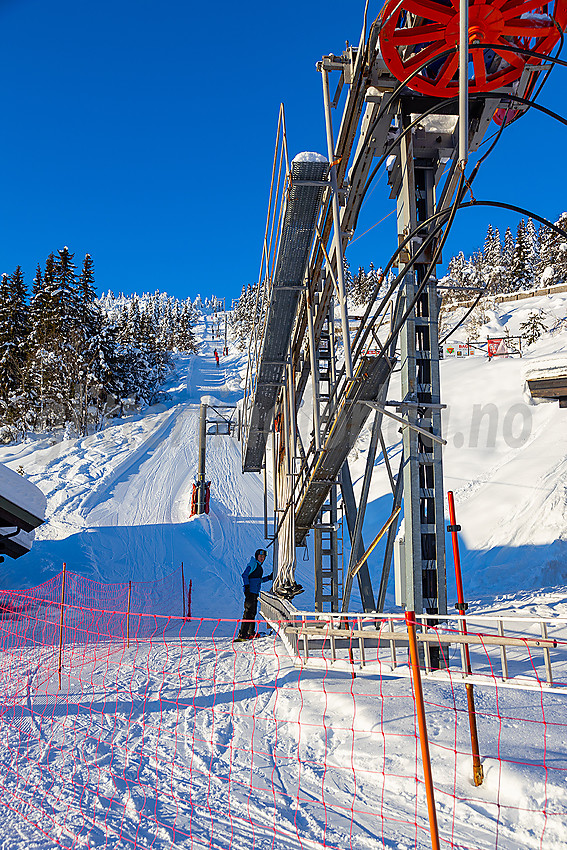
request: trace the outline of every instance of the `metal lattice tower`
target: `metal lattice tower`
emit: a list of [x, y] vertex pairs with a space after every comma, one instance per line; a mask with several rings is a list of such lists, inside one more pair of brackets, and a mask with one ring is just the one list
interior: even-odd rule
[[[411, 29], [419, 25], [419, 13], [391, 0], [387, 19], [375, 21], [357, 48], [350, 46], [341, 56], [325, 55], [317, 67], [322, 76], [328, 162], [292, 163], [282, 183], [280, 207], [270, 198], [263, 253], [264, 275], [260, 275], [260, 333], [251, 346], [243, 419], [243, 470], [260, 471], [263, 465], [268, 433], [273, 431], [274, 559], [281, 590], [294, 581], [295, 551], [314, 532], [317, 607], [346, 611], [355, 576], [365, 612], [383, 608], [402, 499], [405, 517], [405, 556], [397, 593], [408, 610], [443, 615], [447, 612], [438, 324], [439, 300], [435, 273], [443, 232], [464, 197], [467, 153], [477, 151], [494, 119], [500, 122], [512, 96], [526, 97], [546, 66], [517, 63], [513, 74], [505, 58], [489, 50], [474, 55], [474, 99], [468, 100], [467, 85], [461, 85], [459, 99], [436, 108], [442, 94], [455, 91], [456, 60], [442, 55], [402, 84], [391, 69], [417, 66], [414, 56], [432, 57], [435, 43], [425, 49]], [[398, 273], [378, 283], [358, 329], [351, 339], [344, 289], [344, 252], [356, 229], [361, 208], [376, 169], [387, 160], [391, 196], [397, 204], [399, 246], [387, 268]], [[383, 529], [369, 530], [374, 539], [365, 551], [362, 531], [376, 451], [381, 450], [392, 492], [392, 512]], [[356, 503], [347, 458], [374, 409], [371, 446], [361, 494]], [[341, 599], [337, 563], [337, 488], [339, 483], [352, 549]], [[394, 469], [382, 432], [382, 417], [392, 417], [401, 425], [403, 452]], [[367, 559], [383, 533], [386, 541], [379, 584], [373, 589]], [[313, 395], [311, 432], [301, 435], [296, 416], [308, 385]], [[398, 364], [402, 371], [402, 399], [389, 400], [390, 376]], [[336, 356], [333, 302], [339, 307], [344, 364]], [[454, 16], [454, 9], [436, 0], [427, 0], [443, 21]], [[330, 117], [346, 89], [337, 131]], [[489, 85], [482, 63], [500, 76], [498, 86]], [[336, 93], [332, 98], [328, 81], [332, 73], [340, 74]], [[277, 186], [277, 141], [271, 187]], [[447, 23], [448, 53], [453, 50]], [[560, 37], [550, 31], [545, 38]]]

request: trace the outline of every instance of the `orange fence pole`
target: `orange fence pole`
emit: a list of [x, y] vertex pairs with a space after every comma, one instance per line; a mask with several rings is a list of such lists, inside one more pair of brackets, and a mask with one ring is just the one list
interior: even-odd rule
[[127, 648], [129, 648], [129, 617], [130, 613], [131, 593], [131, 586], [132, 582], [130, 580], [129, 583], [128, 597], [127, 610]]
[[440, 850], [440, 846], [434, 794], [425, 711], [419, 663], [415, 623], [415, 612], [407, 611], [405, 615], [408, 634], [410, 655], [410, 667], [412, 675], [422, 758], [423, 769], [431, 836], [432, 850]]
[[[455, 568], [457, 599], [456, 607], [463, 618], [461, 627], [463, 634], [467, 634], [467, 626], [464, 617], [465, 612], [468, 607], [464, 600], [458, 536], [461, 526], [457, 525], [453, 491], [448, 491], [448, 499], [450, 524], [446, 529], [451, 533]], [[466, 682], [466, 687], [473, 767], [473, 780], [476, 787], [480, 786], [484, 778], [483, 769], [480, 758], [473, 685]], [[465, 656], [466, 674], [471, 675], [471, 667], [469, 647], [466, 643], [464, 647]]]
[[185, 591], [184, 570], [184, 566], [182, 561], [181, 563], [181, 570], [182, 584], [183, 612], [183, 616], [185, 619]]
[[66, 562], [63, 563], [62, 580], [61, 605], [60, 634], [59, 661], [59, 667], [58, 671], [59, 675], [59, 690], [61, 690], [62, 655], [63, 645], [63, 636], [64, 614], [64, 601], [65, 589], [66, 567]]

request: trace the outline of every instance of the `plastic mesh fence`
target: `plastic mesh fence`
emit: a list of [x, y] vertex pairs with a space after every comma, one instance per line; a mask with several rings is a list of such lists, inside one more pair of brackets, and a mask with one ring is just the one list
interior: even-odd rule
[[[4, 810], [0, 823], [0, 837], [12, 836], [33, 847], [184, 848], [231, 848], [261, 850], [296, 848], [421, 848], [431, 847], [411, 676], [400, 645], [396, 670], [389, 662], [389, 647], [377, 644], [374, 659], [367, 648], [367, 671], [353, 678], [353, 668], [338, 669], [327, 659], [325, 634], [309, 654], [319, 667], [300, 666], [277, 633], [237, 643], [238, 622], [137, 614], [140, 625], [126, 638], [126, 613], [68, 606], [65, 611], [65, 640], [62, 650], [62, 688], [58, 691], [60, 604], [45, 598], [39, 608], [4, 593], [4, 615], [0, 623], [0, 801]], [[424, 686], [441, 848], [564, 848], [567, 812], [566, 695], [532, 679], [530, 692], [505, 686], [490, 668], [491, 650], [487, 649], [486, 682], [475, 687], [484, 784], [473, 787], [466, 695], [460, 674], [443, 671], [444, 680], [425, 679]], [[558, 643], [555, 653], [565, 655], [565, 644]]]
[[[147, 614], [169, 615], [173, 613], [190, 616], [191, 598], [191, 586], [186, 584], [182, 571], [176, 571], [157, 581], [103, 584], [69, 571], [64, 571], [30, 590], [0, 592], [0, 617], [10, 620], [9, 640], [14, 644], [21, 640], [41, 641], [45, 645], [60, 641], [61, 605], [63, 600], [63, 615], [64, 643], [68, 632], [72, 642], [99, 642], [103, 634], [106, 639], [150, 636], [155, 628]], [[3, 636], [8, 640], [8, 632]]]

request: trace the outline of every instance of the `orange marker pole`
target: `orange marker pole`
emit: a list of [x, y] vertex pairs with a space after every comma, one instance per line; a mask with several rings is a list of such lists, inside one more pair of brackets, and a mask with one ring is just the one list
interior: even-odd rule
[[431, 836], [432, 850], [440, 850], [440, 846], [432, 775], [429, 748], [424, 702], [419, 663], [415, 623], [415, 613], [407, 610], [405, 617], [409, 640], [410, 660], [419, 733], [426, 794]]

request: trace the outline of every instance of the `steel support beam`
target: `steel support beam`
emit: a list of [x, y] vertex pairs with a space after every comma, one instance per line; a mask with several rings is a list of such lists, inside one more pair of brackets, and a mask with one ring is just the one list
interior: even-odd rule
[[[382, 419], [382, 412], [377, 410], [374, 416], [370, 442], [367, 455], [366, 465], [361, 494], [356, 515], [356, 520], [347, 573], [342, 603], [342, 611], [348, 611], [354, 568], [364, 553], [364, 549], [359, 555], [359, 545], [362, 538], [362, 531], [366, 510], [370, 486], [379, 437]], [[383, 390], [380, 397], [385, 395]]]
[[[355, 528], [357, 516], [357, 510], [348, 461], [342, 465], [340, 482], [347, 525], [352, 548], [355, 535]], [[356, 575], [364, 611], [371, 612], [375, 610], [375, 604], [371, 580], [367, 562], [364, 562]], [[359, 538], [355, 564], [364, 556], [365, 548], [362, 533]]]
[[[334, 239], [337, 279], [337, 288], [340, 308], [345, 361], [345, 371], [347, 378], [353, 378], [353, 369], [347, 308], [342, 237], [336, 165], [335, 161], [335, 149], [332, 125], [328, 76], [328, 71], [323, 67], [321, 71], [323, 83], [324, 105], [328, 154], [330, 169], [329, 175], [332, 188], [332, 204]], [[329, 271], [332, 271], [329, 265]]]
[[[406, 610], [444, 615], [447, 611], [445, 558], [442, 447], [438, 441], [429, 440], [412, 426], [403, 430], [403, 484], [405, 531]], [[438, 326], [439, 299], [433, 274], [422, 291], [401, 330], [401, 373], [403, 401], [417, 402], [419, 406], [411, 404], [405, 409], [408, 423], [441, 438], [441, 425]], [[402, 183], [398, 197], [398, 231], [400, 239], [435, 212], [433, 153], [430, 162], [422, 158], [416, 161], [413, 151], [413, 136], [405, 136], [401, 141]], [[411, 306], [428, 270], [427, 262], [419, 262], [404, 280], [404, 311]], [[402, 128], [410, 118], [402, 111], [399, 118]]]

